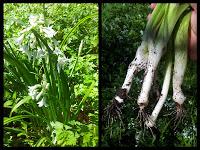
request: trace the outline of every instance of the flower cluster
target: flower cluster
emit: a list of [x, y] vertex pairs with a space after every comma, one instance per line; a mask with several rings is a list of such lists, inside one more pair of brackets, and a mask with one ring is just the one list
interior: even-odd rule
[[66, 58], [64, 54], [63, 55], [63, 51], [62, 53], [61, 50], [57, 48], [56, 47], [53, 53], [57, 55], [58, 56], [57, 65], [57, 69], [60, 74], [60, 70], [63, 69], [64, 69], [65, 65], [71, 60], [67, 58]]
[[[29, 93], [28, 93], [32, 98], [32, 99], [37, 101], [38, 107], [42, 107], [43, 106], [47, 107], [48, 106], [46, 102], [46, 93], [49, 87], [49, 83], [46, 82], [46, 78], [44, 74], [43, 75], [43, 80], [41, 84], [37, 84], [33, 86], [29, 86], [28, 89]], [[41, 90], [40, 92], [38, 91]]]
[[[20, 46], [20, 48], [19, 50], [23, 53], [25, 53], [28, 57], [29, 61], [30, 61], [32, 57], [35, 61], [35, 59], [39, 59], [44, 58], [47, 54], [47, 53], [44, 48], [44, 45], [41, 44], [40, 46], [42, 46], [39, 48], [37, 47], [36, 42], [37, 41], [36, 38], [33, 33], [27, 34], [32, 29], [39, 29], [40, 33], [44, 35], [47, 38], [53, 38], [56, 34], [57, 32], [53, 30], [52, 26], [45, 27], [44, 24], [44, 16], [42, 15], [37, 16], [35, 15], [30, 15], [29, 18], [29, 26], [24, 29], [20, 32], [19, 33], [19, 37], [15, 39], [16, 44]], [[23, 42], [25, 38], [28, 39], [28, 44], [23, 44]], [[35, 52], [34, 49], [37, 49]], [[37, 27], [39, 28], [36, 28]]]

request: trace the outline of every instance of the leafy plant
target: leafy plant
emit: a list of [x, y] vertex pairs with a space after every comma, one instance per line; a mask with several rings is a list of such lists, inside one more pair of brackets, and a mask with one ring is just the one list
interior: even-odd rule
[[[96, 74], [98, 57], [96, 55], [97, 51], [91, 51], [90, 49], [97, 46], [97, 43], [93, 45], [89, 42], [90, 39], [84, 37], [80, 31], [83, 25], [89, 34], [91, 25], [90, 21], [93, 22], [92, 26], [93, 30], [91, 35], [87, 35], [91, 38], [97, 37], [97, 16], [95, 4], [57, 4], [53, 5], [49, 4], [5, 4], [4, 13], [11, 9], [15, 16], [16, 29], [11, 26], [9, 20], [12, 18], [10, 14], [5, 15], [4, 62], [4, 85], [5, 89], [4, 98], [4, 107], [8, 108], [8, 112], [5, 112], [4, 123], [5, 141], [9, 144], [3, 146], [20, 146], [20, 145], [33, 146], [97, 146], [98, 132], [90, 132], [97, 129], [98, 122], [89, 116], [98, 117], [98, 105], [97, 88], [98, 74]], [[57, 11], [63, 17], [55, 18], [51, 18], [49, 14], [57, 12], [53, 9], [60, 9], [60, 6], [73, 10], [71, 15], [76, 18], [76, 11], [87, 11], [84, 15], [75, 22], [74, 27], [64, 26], [57, 31], [54, 31], [60, 24], [54, 24], [51, 20], [59, 21], [63, 20], [64, 12]], [[78, 122], [80, 132], [75, 131], [70, 125], [74, 127], [73, 121]], [[78, 43], [74, 41], [69, 41], [75, 45], [73, 47], [68, 44], [69, 40], [72, 36], [76, 36]], [[87, 132], [94, 138], [81, 140]], [[18, 13], [21, 5], [27, 11], [24, 14]], [[58, 32], [66, 29], [70, 29], [65, 31], [62, 37], [57, 37]], [[15, 145], [16, 136], [21, 138]], [[84, 85], [83, 90], [78, 88], [80, 84]], [[12, 138], [8, 138], [11, 134], [16, 135]], [[83, 65], [85, 63], [92, 67], [90, 67]], [[88, 119], [83, 119], [81, 115], [86, 117]], [[87, 131], [82, 130], [82, 128], [87, 128]], [[48, 15], [47, 9], [51, 10]], [[82, 7], [90, 9], [83, 10]], [[13, 30], [14, 35], [10, 35]], [[14, 92], [14, 95], [10, 94]]]

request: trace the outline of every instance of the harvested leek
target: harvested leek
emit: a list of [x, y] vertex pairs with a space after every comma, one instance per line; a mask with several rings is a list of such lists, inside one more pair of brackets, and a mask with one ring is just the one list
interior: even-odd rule
[[[170, 84], [172, 68], [174, 63], [173, 82], [173, 99], [176, 103], [177, 107], [177, 114], [175, 120], [179, 122], [183, 115], [183, 108], [182, 106], [185, 99], [181, 87], [183, 80], [184, 75], [187, 62], [187, 49], [188, 31], [190, 19], [191, 11], [190, 5], [186, 3], [171, 3], [161, 4], [161, 3], [156, 5], [156, 7], [153, 11], [151, 19], [148, 22], [145, 29], [141, 45], [138, 47], [135, 58], [133, 60], [129, 65], [126, 77], [122, 86], [116, 94], [111, 103], [106, 109], [109, 121], [111, 118], [113, 123], [113, 118], [121, 118], [122, 113], [120, 109], [120, 106], [128, 96], [132, 83], [133, 78], [136, 74], [142, 70], [145, 71], [144, 75], [145, 75], [142, 87], [137, 102], [140, 109], [138, 115], [140, 121], [150, 128], [155, 127], [155, 122], [162, 108], [167, 96]], [[149, 102], [149, 94], [154, 79], [154, 75], [158, 65], [162, 57], [168, 57], [167, 62], [166, 73], [164, 79], [163, 85], [159, 100], [150, 117], [145, 111], [145, 107], [147, 107]]]

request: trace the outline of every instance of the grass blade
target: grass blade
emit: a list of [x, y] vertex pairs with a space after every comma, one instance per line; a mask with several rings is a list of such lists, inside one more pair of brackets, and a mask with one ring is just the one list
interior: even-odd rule
[[19, 121], [25, 118], [35, 117], [37, 116], [27, 115], [17, 115], [19, 116], [9, 117], [10, 118], [4, 117], [3, 121], [3, 125], [5, 125], [15, 121]]
[[81, 40], [81, 41], [78, 52], [77, 58], [73, 67], [70, 73], [70, 77], [71, 77], [73, 72], [74, 72], [76, 65], [78, 61], [78, 59], [81, 53], [83, 45], [83, 40]]
[[63, 49], [63, 47], [66, 43], [70, 35], [82, 24], [86, 21], [88, 20], [86, 19], [92, 18], [97, 16], [97, 14], [92, 14], [94, 15], [90, 15], [85, 17], [78, 22], [69, 32], [65, 37], [64, 35], [64, 39], [61, 44], [61, 49]]
[[25, 131], [18, 128], [5, 127], [4, 126], [4, 130], [5, 130], [17, 133], [23, 132]]
[[73, 118], [74, 119], [76, 119], [81, 109], [84, 104], [84, 103], [89, 95], [90, 95], [91, 91], [94, 89], [95, 85], [95, 83], [97, 82], [93, 81], [89, 88], [84, 96], [82, 100], [79, 104], [77, 110], [74, 115]]
[[41, 137], [36, 143], [34, 146], [35, 147], [41, 147], [42, 145], [45, 141], [49, 141], [50, 140], [46, 137]]
[[25, 103], [28, 103], [31, 98], [31, 96], [26, 96], [26, 97], [17, 103], [12, 109], [10, 113], [9, 117], [11, 117], [13, 112], [19, 107]]
[[24, 64], [19, 61], [18, 58], [14, 58], [16, 57], [11, 54], [13, 53], [10, 53], [8, 48], [4, 45], [5, 48], [4, 55], [5, 60], [16, 67], [18, 70], [18, 72], [23, 79], [25, 83], [28, 83], [26, 84], [30, 85], [34, 83], [36, 83], [36, 81], [34, 75], [31, 73], [30, 72], [32, 71], [28, 70], [28, 68], [24, 66]]

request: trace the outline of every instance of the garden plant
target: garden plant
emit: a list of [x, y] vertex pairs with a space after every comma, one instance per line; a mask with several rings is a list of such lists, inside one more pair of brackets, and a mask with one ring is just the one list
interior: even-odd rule
[[98, 54], [98, 25], [97, 4], [71, 4], [53, 3], [37, 4], [9, 3], [4, 5], [4, 76], [4, 106], [4, 120], [3, 118], [4, 130], [3, 138], [5, 147], [16, 147], [20, 146], [37, 147], [57, 146], [61, 147], [68, 146], [79, 146], [83, 147], [87, 146], [94, 147], [98, 145]]

